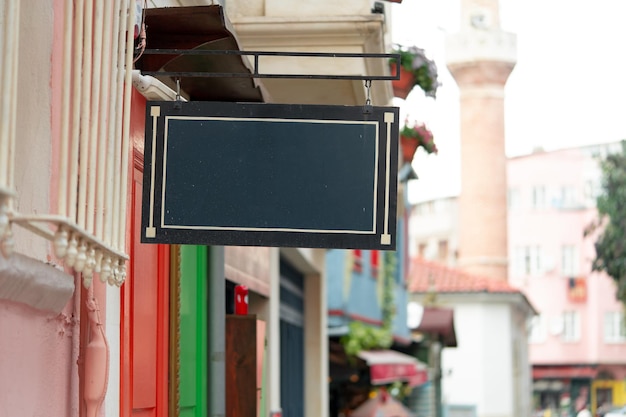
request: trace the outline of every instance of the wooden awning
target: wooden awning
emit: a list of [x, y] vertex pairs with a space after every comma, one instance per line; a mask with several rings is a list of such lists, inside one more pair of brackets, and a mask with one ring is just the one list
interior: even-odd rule
[[[226, 17], [222, 5], [207, 6], [154, 8], [145, 10], [146, 38], [146, 49], [177, 49], [181, 50], [200, 49], [224, 51], [239, 51], [240, 47], [230, 23]], [[175, 55], [145, 54], [136, 62], [136, 67], [142, 71], [239, 73], [253, 73], [247, 56], [235, 55]], [[236, 77], [221, 78], [205, 77], [180, 77], [180, 87], [191, 101], [235, 101], [262, 102], [266, 101], [260, 84], [257, 79]], [[176, 81], [169, 77], [153, 75], [172, 89], [176, 89]]]

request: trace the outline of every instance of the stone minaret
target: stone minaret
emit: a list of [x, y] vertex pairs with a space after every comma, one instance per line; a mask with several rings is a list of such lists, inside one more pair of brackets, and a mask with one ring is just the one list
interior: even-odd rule
[[507, 191], [504, 122], [504, 86], [516, 62], [516, 38], [514, 34], [504, 32], [500, 29], [498, 0], [461, 0], [461, 30], [447, 39], [447, 64], [460, 89], [461, 177], [461, 194], [459, 200], [459, 266], [469, 272], [503, 280], [507, 280]]

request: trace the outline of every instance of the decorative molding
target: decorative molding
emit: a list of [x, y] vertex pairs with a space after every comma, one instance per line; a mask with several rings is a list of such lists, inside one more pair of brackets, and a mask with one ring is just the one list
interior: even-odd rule
[[[244, 48], [250, 50], [292, 50], [295, 43], [302, 51], [331, 52], [383, 53], [387, 50], [384, 39], [385, 28], [384, 16], [377, 14], [359, 16], [308, 16], [296, 18], [292, 16], [278, 17], [239, 17], [230, 19]], [[389, 105], [393, 97], [391, 82], [372, 82], [371, 97], [373, 105]], [[388, 61], [379, 59], [364, 59], [361, 64], [365, 73], [380, 75], [389, 73]], [[352, 84], [349, 88], [354, 91], [356, 99], [365, 102], [366, 96], [365, 84], [356, 81], [345, 81]], [[333, 63], [337, 68], [342, 66]], [[262, 80], [266, 84], [269, 80]]]

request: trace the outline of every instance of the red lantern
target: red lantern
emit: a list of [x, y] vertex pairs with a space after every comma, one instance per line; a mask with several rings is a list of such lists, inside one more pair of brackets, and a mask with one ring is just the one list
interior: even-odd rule
[[236, 285], [235, 288], [235, 315], [248, 315], [248, 288], [243, 285]]

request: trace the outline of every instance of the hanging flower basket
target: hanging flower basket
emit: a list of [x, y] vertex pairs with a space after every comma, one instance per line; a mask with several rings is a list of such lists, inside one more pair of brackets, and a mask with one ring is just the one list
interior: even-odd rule
[[[405, 99], [415, 85], [420, 86], [427, 96], [435, 98], [437, 89], [440, 84], [438, 80], [438, 76], [436, 64], [431, 60], [426, 57], [424, 50], [414, 46], [408, 47], [398, 46], [392, 50], [392, 53], [400, 55], [400, 63], [401, 67], [400, 80], [392, 80], [392, 84], [394, 88], [394, 96]], [[391, 58], [390, 63], [390, 70], [392, 75], [396, 75], [396, 68], [397, 62]]]
[[423, 123], [410, 125], [406, 122], [400, 132], [400, 144], [404, 161], [411, 162], [417, 149], [421, 147], [429, 154], [438, 152], [432, 133]]
[[418, 141], [412, 138], [400, 134], [400, 143], [404, 162], [405, 161], [410, 162], [413, 158], [416, 151], [419, 145]]
[[[415, 84], [415, 79], [412, 73], [404, 68], [405, 67], [400, 67], [400, 80], [392, 80], [392, 84], [394, 96], [400, 98], [405, 99], [413, 88]], [[396, 67], [397, 67], [396, 63], [391, 63], [390, 66], [391, 75], [395, 75], [397, 70]]]

